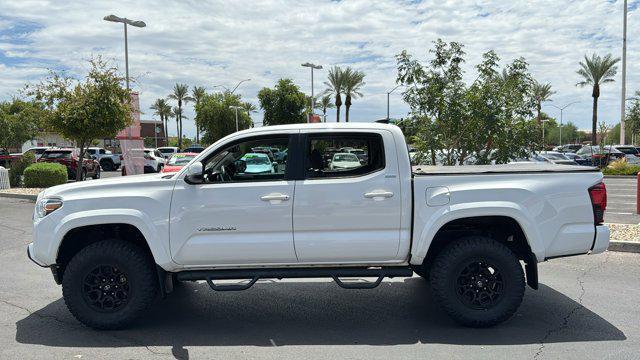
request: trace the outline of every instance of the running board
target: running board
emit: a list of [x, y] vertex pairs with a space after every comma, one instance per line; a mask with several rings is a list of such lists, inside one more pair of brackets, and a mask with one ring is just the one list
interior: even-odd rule
[[[307, 278], [331, 278], [341, 287], [347, 289], [371, 289], [377, 287], [385, 277], [410, 277], [414, 274], [410, 267], [396, 266], [392, 267], [326, 267], [304, 268], [270, 268], [248, 269], [202, 270], [192, 270], [175, 273], [178, 281], [194, 281], [205, 280], [214, 291], [239, 291], [249, 289], [260, 279]], [[377, 277], [374, 282], [345, 282], [340, 279], [344, 277]], [[230, 280], [232, 279], [249, 279], [248, 283], [224, 285], [218, 285], [213, 282], [217, 280]]]

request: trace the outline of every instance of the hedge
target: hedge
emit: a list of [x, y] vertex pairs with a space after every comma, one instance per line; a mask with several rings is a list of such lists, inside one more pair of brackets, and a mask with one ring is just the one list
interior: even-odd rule
[[36, 163], [31, 165], [24, 170], [24, 186], [36, 188], [53, 186], [66, 183], [68, 178], [66, 166], [56, 163]]
[[9, 177], [10, 183], [12, 187], [19, 187], [21, 184], [21, 179], [26, 168], [35, 162], [35, 156], [32, 152], [27, 152], [18, 159], [11, 162], [9, 170]]
[[624, 157], [623, 159], [617, 160], [611, 163], [605, 168], [602, 171], [604, 175], [637, 175], [640, 171], [640, 165], [633, 165], [628, 163]]

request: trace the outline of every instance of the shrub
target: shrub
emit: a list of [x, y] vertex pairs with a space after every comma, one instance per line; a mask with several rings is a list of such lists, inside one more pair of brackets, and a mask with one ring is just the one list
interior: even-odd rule
[[9, 178], [11, 187], [16, 187], [20, 186], [22, 176], [26, 168], [35, 162], [35, 156], [32, 152], [28, 152], [16, 160], [11, 162], [9, 173]]
[[43, 187], [48, 187], [66, 183], [68, 178], [66, 166], [56, 163], [35, 163], [26, 168], [24, 172], [24, 183], [25, 187], [32, 187], [36, 188]]
[[623, 158], [610, 163], [607, 167], [603, 169], [603, 174], [608, 175], [636, 175], [640, 170], [640, 165], [632, 165], [626, 162], [626, 158]]

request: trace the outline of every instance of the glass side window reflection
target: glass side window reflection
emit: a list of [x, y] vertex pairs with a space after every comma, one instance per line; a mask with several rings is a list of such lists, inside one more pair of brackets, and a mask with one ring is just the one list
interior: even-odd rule
[[262, 139], [245, 141], [228, 147], [218, 152], [204, 163], [204, 179], [206, 183], [249, 181], [259, 181], [284, 179], [288, 160], [288, 143], [289, 141], [287, 137], [279, 137], [281, 138]]

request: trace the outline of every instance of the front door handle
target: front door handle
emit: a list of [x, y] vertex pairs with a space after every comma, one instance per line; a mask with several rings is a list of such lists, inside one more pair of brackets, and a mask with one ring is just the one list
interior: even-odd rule
[[375, 200], [376, 201], [380, 201], [386, 199], [384, 198], [389, 198], [393, 196], [394, 194], [393, 192], [385, 191], [373, 191], [371, 192], [365, 193], [364, 196], [366, 198], [371, 198]]
[[280, 193], [273, 193], [265, 195], [264, 195], [260, 197], [261, 200], [270, 202], [273, 204], [277, 204], [283, 201], [288, 201], [290, 197], [288, 195]]

